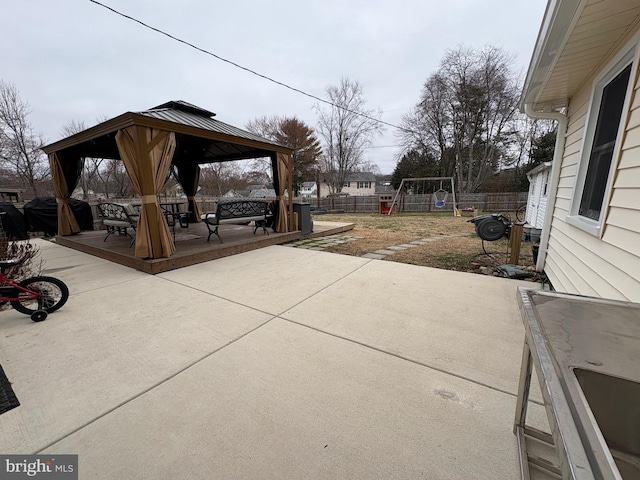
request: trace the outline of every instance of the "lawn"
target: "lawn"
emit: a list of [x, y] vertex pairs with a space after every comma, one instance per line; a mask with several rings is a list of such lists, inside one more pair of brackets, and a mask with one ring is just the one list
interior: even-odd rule
[[[329, 252], [358, 256], [417, 240], [451, 234], [463, 234], [468, 236], [447, 238], [411, 248], [389, 256], [384, 260], [430, 267], [461, 271], [466, 271], [479, 266], [490, 266], [508, 263], [507, 252], [507, 240], [503, 239], [495, 242], [485, 242], [485, 247], [491, 257], [486, 255], [482, 247], [482, 241], [475, 233], [474, 225], [468, 221], [471, 217], [455, 217], [443, 214], [402, 213], [391, 215], [367, 214], [353, 214], [323, 215], [315, 217], [318, 221], [350, 222], [356, 225], [350, 234], [362, 238], [355, 241], [327, 248]], [[534, 264], [530, 244], [523, 241], [519, 265], [528, 266]]]

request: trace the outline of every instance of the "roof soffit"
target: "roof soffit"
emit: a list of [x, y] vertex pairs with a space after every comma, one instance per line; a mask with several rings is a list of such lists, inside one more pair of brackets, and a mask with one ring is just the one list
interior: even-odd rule
[[579, 16], [579, 12], [584, 8], [585, 0], [549, 0], [542, 22], [527, 73], [521, 99], [521, 110], [524, 110], [524, 105], [528, 103], [536, 103], [547, 82]]
[[566, 106], [569, 99], [614, 56], [633, 33], [637, 32], [640, 21], [640, 5], [636, 0], [551, 0], [548, 6], [528, 72], [521, 99], [521, 110], [527, 104], [531, 104], [536, 111], [551, 111]]

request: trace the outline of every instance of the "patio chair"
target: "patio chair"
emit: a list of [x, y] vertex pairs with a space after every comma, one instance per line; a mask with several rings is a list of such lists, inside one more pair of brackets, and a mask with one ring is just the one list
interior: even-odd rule
[[[100, 203], [98, 208], [103, 219], [103, 223], [108, 231], [103, 241], [106, 242], [107, 238], [114, 233], [122, 235], [127, 235], [131, 240], [130, 246], [134, 245], [135, 238], [135, 234], [139, 217], [134, 207], [128, 204], [108, 203]], [[128, 231], [133, 230], [133, 235]]]

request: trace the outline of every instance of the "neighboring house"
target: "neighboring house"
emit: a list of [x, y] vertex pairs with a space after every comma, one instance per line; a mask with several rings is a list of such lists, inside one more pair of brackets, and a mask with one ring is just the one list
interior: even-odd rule
[[526, 221], [529, 225], [538, 229], [542, 229], [543, 227], [547, 204], [548, 204], [549, 184], [552, 162], [546, 162], [537, 166], [527, 173], [530, 184], [527, 202], [526, 213]]
[[306, 198], [317, 198], [317, 186], [316, 182], [303, 182], [300, 187], [300, 191], [299, 193], [301, 197]]
[[537, 268], [545, 272], [556, 290], [584, 295], [640, 302], [640, 96], [638, 76], [640, 52], [640, 2], [616, 0], [549, 0], [526, 79], [520, 108], [533, 118], [552, 118], [558, 121], [558, 134], [549, 185], [549, 197], [542, 233]]
[[225, 198], [256, 198], [275, 197], [276, 195], [274, 189], [270, 189], [263, 185], [252, 185], [248, 187], [243, 189], [232, 189], [226, 192], [222, 197]]
[[373, 195], [375, 194], [376, 178], [374, 174], [370, 172], [357, 172], [355, 173], [348, 174], [343, 185], [341, 193], [344, 194], [348, 194], [352, 196], [358, 196]]
[[85, 193], [83, 189], [79, 187], [75, 189], [71, 195], [71, 198], [82, 200], [94, 200], [97, 196], [95, 192], [93, 190], [89, 189], [86, 193], [86, 199], [85, 197]]
[[276, 193], [274, 189], [262, 188], [254, 190], [253, 190], [249, 193], [248, 197], [251, 198], [274, 198], [276, 197]]
[[375, 194], [391, 193], [395, 192], [395, 191], [390, 181], [381, 181], [383, 182], [378, 182], [375, 187]]
[[233, 189], [231, 189], [224, 194], [223, 193], [222, 198], [239, 198], [243, 197], [242, 193], [241, 191], [237, 191]]

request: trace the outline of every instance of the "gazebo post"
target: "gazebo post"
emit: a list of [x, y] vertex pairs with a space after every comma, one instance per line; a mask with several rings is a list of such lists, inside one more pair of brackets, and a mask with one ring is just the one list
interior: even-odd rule
[[287, 185], [288, 193], [288, 200], [289, 222], [289, 230], [290, 232], [294, 231], [298, 226], [294, 225], [293, 206], [293, 185], [292, 178], [293, 174], [292, 169], [292, 155], [288, 153], [287, 158], [287, 167], [288, 187]]
[[136, 160], [138, 164], [139, 181], [141, 192], [142, 206], [145, 210], [145, 214], [151, 247], [152, 254], [152, 258], [158, 258], [162, 257], [162, 237], [160, 233], [159, 226], [155, 219], [158, 218], [158, 210], [159, 206], [156, 195], [153, 175], [154, 175], [146, 139], [146, 127], [135, 125]]

